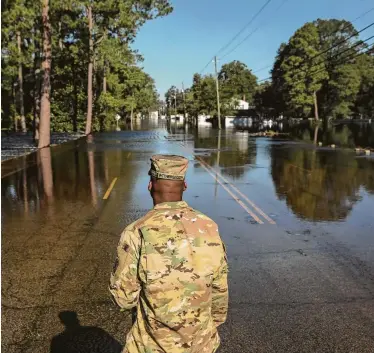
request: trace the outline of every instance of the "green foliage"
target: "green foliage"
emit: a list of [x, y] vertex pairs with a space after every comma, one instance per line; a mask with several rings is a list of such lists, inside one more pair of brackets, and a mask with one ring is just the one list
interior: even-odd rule
[[251, 72], [244, 63], [238, 61], [234, 61], [227, 64], [223, 65], [219, 73], [219, 80], [221, 84], [222, 99], [225, 101], [229, 101], [233, 99], [242, 99], [252, 104], [257, 84], [257, 78]]
[[[238, 61], [234, 61], [227, 64], [223, 65], [218, 75], [220, 95], [220, 109], [223, 116], [232, 114], [235, 109], [236, 103], [239, 99], [244, 99], [252, 103], [253, 101], [257, 85], [256, 78], [247, 67], [246, 65]], [[185, 104], [187, 113], [192, 117], [196, 117], [200, 114], [213, 116], [217, 116], [217, 102], [216, 79], [213, 75], [202, 76], [196, 73], [193, 77], [193, 82], [191, 87], [185, 91]], [[165, 95], [167, 106], [170, 112], [174, 112], [175, 98], [176, 96], [177, 113], [183, 112], [184, 105], [183, 100], [183, 94], [176, 87], [172, 86]]]
[[344, 118], [348, 116], [352, 113], [352, 109], [355, 103], [356, 98], [359, 91], [361, 78], [357, 71], [356, 65], [348, 64], [344, 64], [346, 65], [341, 65], [334, 70], [333, 74], [328, 83], [330, 87], [331, 112], [334, 117]]
[[[357, 41], [357, 33], [352, 24], [344, 20], [318, 20], [312, 23], [307, 23], [295, 32], [288, 43], [283, 43], [280, 47], [272, 71], [272, 85], [274, 96], [274, 102], [273, 107], [278, 114], [283, 114], [294, 117], [307, 117], [314, 116], [314, 92], [316, 92], [317, 102], [320, 113], [324, 118], [342, 118], [349, 117], [356, 113], [370, 117], [373, 113], [370, 107], [372, 103], [371, 94], [373, 87], [372, 74], [370, 70], [372, 54], [358, 54], [367, 46]], [[268, 94], [268, 90], [263, 92]]]
[[259, 114], [264, 117], [271, 118], [275, 118], [275, 96], [274, 89], [273, 85], [269, 82], [264, 82], [257, 86], [254, 96], [254, 104]]
[[374, 52], [372, 51], [371, 55], [363, 55], [357, 58], [356, 63], [356, 67], [361, 80], [359, 89], [355, 103], [354, 112], [360, 117], [374, 117]]
[[[169, 14], [172, 10], [169, 0], [56, 0], [51, 3], [50, 18], [52, 25], [52, 65], [51, 128], [56, 131], [84, 131], [87, 106], [87, 69], [90, 58], [94, 61], [94, 112], [93, 128], [96, 130], [109, 128], [113, 124], [115, 115], [129, 116], [132, 109], [135, 113], [146, 114], [152, 109], [157, 109], [158, 98], [153, 79], [140, 68], [142, 57], [130, 47], [139, 29], [146, 21]], [[23, 64], [25, 111], [27, 116], [38, 116], [38, 107], [40, 100], [41, 58], [42, 37], [41, 26], [41, 2], [29, 0], [8, 0], [2, 8], [2, 98], [2, 120], [8, 127], [12, 126], [19, 98], [15, 86], [17, 79], [19, 62]], [[93, 32], [94, 48], [92, 53], [89, 47], [89, 34], [87, 22], [87, 6], [92, 6], [94, 28]], [[22, 56], [18, 54], [16, 35], [17, 30], [22, 34]], [[32, 129], [32, 119], [29, 119], [29, 128]]]
[[316, 68], [314, 58], [319, 52], [319, 36], [317, 27], [311, 23], [307, 23], [294, 34], [286, 45], [282, 46], [277, 57], [277, 62], [273, 71], [273, 80], [282, 82], [277, 87], [278, 93], [284, 98], [286, 110], [298, 116], [310, 116], [313, 105], [313, 93], [318, 91], [321, 87], [323, 78], [324, 79], [328, 76], [323, 63]]

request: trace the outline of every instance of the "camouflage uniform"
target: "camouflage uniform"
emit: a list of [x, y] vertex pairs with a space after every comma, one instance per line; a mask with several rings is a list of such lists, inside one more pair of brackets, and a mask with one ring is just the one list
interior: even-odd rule
[[127, 227], [122, 234], [117, 250], [118, 254], [114, 270], [111, 278], [110, 291], [120, 307], [126, 309], [137, 307], [137, 319], [128, 335], [124, 352], [133, 353], [137, 352], [148, 353], [160, 352], [175, 353], [215, 352], [220, 342], [216, 328], [226, 320], [228, 300], [227, 275], [227, 263], [224, 246], [220, 238], [217, 226], [210, 218], [188, 206], [185, 201], [159, 203], [147, 215]]

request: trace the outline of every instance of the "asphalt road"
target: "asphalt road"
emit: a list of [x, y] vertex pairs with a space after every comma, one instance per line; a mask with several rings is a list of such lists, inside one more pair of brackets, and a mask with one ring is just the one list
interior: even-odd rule
[[170, 126], [144, 131], [127, 131], [98, 134], [88, 141], [79, 140], [2, 164], [2, 352], [66, 352], [113, 352], [123, 343], [131, 322], [131, 313], [120, 312], [111, 301], [107, 290], [109, 277], [120, 232], [128, 224], [146, 213], [153, 206], [147, 190], [149, 159], [153, 153], [171, 153], [184, 155], [190, 159], [185, 199], [188, 203], [216, 220], [228, 252], [229, 265], [230, 305], [228, 321], [221, 329], [222, 345], [219, 352], [374, 353], [374, 161], [339, 150], [317, 149], [295, 142], [263, 138], [251, 139], [247, 134], [224, 129], [220, 134], [206, 127], [197, 133]]

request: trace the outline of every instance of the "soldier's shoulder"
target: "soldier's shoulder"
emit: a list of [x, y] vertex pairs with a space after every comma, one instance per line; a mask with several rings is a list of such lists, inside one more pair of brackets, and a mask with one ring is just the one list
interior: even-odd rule
[[133, 231], [133, 232], [142, 227], [143, 227], [143, 225], [150, 221], [155, 215], [155, 210], [152, 209], [143, 216], [127, 226], [125, 229], [125, 231]]
[[208, 216], [200, 211], [195, 209], [191, 207], [189, 207], [189, 212], [193, 215], [195, 215], [196, 220], [198, 220], [202, 222], [208, 222], [213, 225], [217, 226], [217, 224]]

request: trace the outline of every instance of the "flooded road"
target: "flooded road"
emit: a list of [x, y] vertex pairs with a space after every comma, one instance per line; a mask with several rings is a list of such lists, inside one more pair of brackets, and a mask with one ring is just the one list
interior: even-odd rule
[[[226, 244], [230, 269], [230, 305], [228, 321], [221, 330], [222, 342], [220, 352], [342, 352], [373, 353], [374, 343], [374, 158], [358, 156], [352, 151], [313, 146], [300, 141], [271, 138], [250, 138], [247, 131], [228, 129], [219, 131], [206, 127], [196, 129], [174, 124], [137, 125], [136, 130], [96, 134], [87, 141], [79, 140], [2, 164], [2, 347], [5, 352], [69, 352], [66, 346], [75, 341], [82, 352], [93, 352], [92, 344], [108, 345], [107, 351], [112, 352], [113, 342], [123, 343], [131, 322], [129, 313], [120, 313], [110, 299], [107, 287], [119, 234], [126, 225], [143, 215], [153, 206], [147, 190], [149, 159], [155, 153], [181, 154], [190, 159], [185, 199], [190, 205], [212, 217], [219, 225], [222, 238]], [[80, 322], [74, 326], [64, 311], [74, 312]]]

